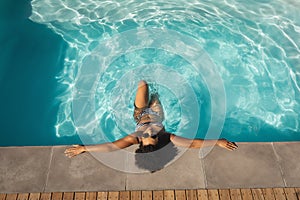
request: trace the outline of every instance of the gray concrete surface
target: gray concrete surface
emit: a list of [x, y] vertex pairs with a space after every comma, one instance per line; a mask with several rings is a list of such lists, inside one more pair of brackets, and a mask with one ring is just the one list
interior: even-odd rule
[[286, 186], [289, 187], [299, 187], [300, 185], [300, 143], [274, 143], [274, 149], [276, 153], [277, 158], [282, 171], [282, 176]]
[[26, 191], [35, 192], [43, 191], [45, 187], [51, 156], [51, 148], [47, 147], [10, 147], [8, 148], [0, 148], [0, 193], [10, 193]]
[[204, 174], [202, 166], [202, 161], [199, 159], [198, 154], [199, 150], [193, 150], [189, 149], [183, 153], [183, 156], [181, 156], [163, 169], [154, 173], [129, 174], [127, 174], [126, 189], [131, 190], [152, 190], [175, 189], [184, 189], [188, 188], [191, 189], [204, 188], [205, 186]]
[[[209, 188], [237, 188], [292, 187], [300, 187], [300, 142], [295, 143], [240, 143], [238, 150], [232, 152], [216, 147], [201, 159], [199, 156], [199, 150], [190, 149], [186, 151], [180, 148], [180, 153], [170, 164], [160, 171], [153, 173], [129, 173], [136, 167], [132, 156], [134, 151], [134, 147], [130, 147], [123, 152], [118, 152], [102, 154], [93, 154], [85, 153], [71, 159], [65, 157], [63, 153], [65, 146], [43, 147], [0, 147], [0, 193], [45, 192], [72, 191], [106, 191], [139, 190], [184, 189]], [[118, 169], [109, 166], [117, 166]], [[126, 151], [132, 153], [128, 155]]]
[[125, 186], [126, 174], [116, 170], [110, 168], [102, 164], [90, 154], [82, 154], [71, 159], [66, 157], [64, 154], [65, 147], [53, 147], [53, 153], [51, 163], [49, 170], [49, 174], [45, 189], [46, 192], [59, 191], [90, 191], [113, 190], [111, 191], [125, 190]]
[[272, 147], [272, 144], [267, 143], [265, 144], [250, 145], [248, 144], [239, 144], [239, 149], [233, 152], [227, 151], [223, 151], [223, 149], [215, 148], [208, 156], [203, 159], [207, 183], [207, 188], [254, 188], [277, 187], [284, 187], [284, 183], [281, 174], [280, 167]]

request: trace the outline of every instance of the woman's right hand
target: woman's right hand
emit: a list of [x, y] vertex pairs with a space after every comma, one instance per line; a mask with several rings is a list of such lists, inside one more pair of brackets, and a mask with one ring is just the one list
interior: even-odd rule
[[75, 156], [85, 152], [86, 150], [86, 148], [84, 146], [80, 145], [73, 145], [73, 146], [66, 149], [65, 152], [64, 152], [67, 157], [71, 158]]
[[231, 150], [232, 151], [237, 149], [239, 147], [233, 142], [231, 142], [223, 138], [224, 139], [220, 139], [217, 141], [217, 145], [228, 150]]

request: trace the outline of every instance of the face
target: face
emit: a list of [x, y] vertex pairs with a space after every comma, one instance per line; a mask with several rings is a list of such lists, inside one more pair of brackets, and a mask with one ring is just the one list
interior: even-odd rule
[[142, 139], [142, 144], [146, 146], [147, 145], [156, 145], [158, 141], [157, 133], [159, 132], [152, 127], [150, 125], [144, 132], [143, 130]]

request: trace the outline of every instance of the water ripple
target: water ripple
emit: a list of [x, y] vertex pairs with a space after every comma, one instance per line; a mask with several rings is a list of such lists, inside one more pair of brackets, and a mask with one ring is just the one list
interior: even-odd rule
[[[88, 55], [98, 46], [99, 42], [121, 32], [142, 27], [152, 27], [170, 29], [194, 37], [214, 61], [224, 82], [227, 96], [227, 112], [228, 122], [236, 120], [242, 125], [253, 127], [247, 131], [259, 131], [263, 123], [282, 131], [289, 130], [299, 133], [300, 91], [300, 16], [298, 10], [300, 3], [292, 0], [288, 1], [279, 0], [273, 1], [249, 1], [235, 0], [213, 1], [185, 1], [181, 0], [175, 1], [146, 1], [142, 2], [134, 0], [122, 1], [63, 0], [33, 0], [31, 20], [40, 23], [45, 24], [55, 32], [61, 35], [69, 45], [65, 61], [64, 69], [58, 78], [60, 79], [65, 92], [59, 95], [63, 102], [60, 107], [57, 124], [57, 136], [72, 135], [76, 133], [76, 128], [72, 119], [71, 105], [74, 86], [84, 80], [79, 73], [84, 57]], [[139, 52], [132, 58], [123, 59], [124, 65], [139, 65], [131, 60], [143, 62], [150, 58]], [[105, 83], [117, 78], [119, 73], [125, 72], [126, 67], [111, 72]], [[112, 119], [106, 114], [102, 120], [107, 124]], [[168, 59], [161, 51], [157, 56]], [[119, 46], [115, 46], [113, 50], [118, 51]], [[229, 126], [225, 125], [225, 129], [232, 130]], [[241, 135], [231, 135], [236, 139]], [[102, 102], [105, 106], [109, 102]], [[252, 125], [255, 120], [256, 126]]]

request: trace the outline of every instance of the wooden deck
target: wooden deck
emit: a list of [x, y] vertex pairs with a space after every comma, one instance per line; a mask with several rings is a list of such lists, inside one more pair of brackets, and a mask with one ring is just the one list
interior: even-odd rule
[[153, 191], [127, 191], [115, 192], [117, 191], [109, 192], [68, 192], [46, 193], [31, 193], [9, 194], [0, 194], [0, 200], [52, 200], [50, 199], [59, 200], [264, 200], [268, 199], [273, 200], [300, 200], [300, 188], [268, 188], [266, 189], [212, 189], [204, 190], [206, 189], [194, 190], [175, 190]]

